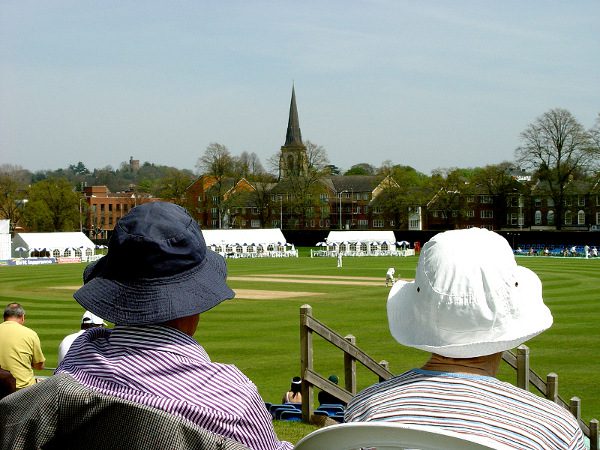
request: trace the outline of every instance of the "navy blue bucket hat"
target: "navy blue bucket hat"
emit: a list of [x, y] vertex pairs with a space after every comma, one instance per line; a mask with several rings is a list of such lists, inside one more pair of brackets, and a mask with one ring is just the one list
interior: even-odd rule
[[109, 242], [107, 255], [87, 267], [84, 272], [84, 285], [74, 294], [74, 298], [86, 309], [112, 323], [123, 325], [154, 324], [205, 312], [226, 299], [234, 298], [235, 294], [226, 284], [227, 269], [224, 258], [207, 248], [200, 228], [186, 210], [174, 204], [163, 202], [152, 202], [135, 207], [117, 223]]

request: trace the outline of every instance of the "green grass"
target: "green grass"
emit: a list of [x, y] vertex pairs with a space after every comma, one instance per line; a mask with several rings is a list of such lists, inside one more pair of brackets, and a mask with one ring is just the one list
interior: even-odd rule
[[[247, 259], [227, 260], [231, 277], [267, 274], [371, 276], [381, 278], [381, 286], [357, 286], [287, 283], [260, 281], [229, 281], [233, 289], [257, 289], [323, 293], [314, 297], [294, 297], [282, 300], [230, 300], [202, 315], [196, 337], [205, 347], [213, 360], [235, 364], [255, 382], [265, 401], [279, 402], [292, 377], [300, 373], [299, 310], [302, 304], [311, 304], [315, 317], [343, 335], [351, 334], [356, 337], [358, 345], [377, 360], [389, 360], [391, 372], [398, 373], [422, 364], [427, 354], [398, 345], [389, 334], [385, 309], [388, 289], [384, 285], [384, 276], [388, 267], [394, 266], [400, 277], [414, 277], [415, 257], [402, 258], [382, 257], [345, 258], [343, 269], [337, 269], [335, 258], [300, 258], [284, 259]], [[554, 327], [527, 343], [531, 349], [531, 367], [544, 377], [549, 372], [559, 373], [559, 392], [565, 400], [576, 395], [582, 399], [582, 417], [587, 421], [593, 417], [600, 418], [600, 393], [594, 376], [600, 372], [598, 353], [600, 346], [600, 260], [591, 260], [563, 258], [523, 257], [517, 261], [538, 273], [544, 284], [544, 297], [555, 318]], [[47, 360], [47, 366], [55, 367], [58, 346], [63, 336], [77, 330], [83, 309], [72, 298], [73, 289], [68, 288], [81, 284], [83, 264], [0, 268], [0, 303], [21, 302], [27, 310], [27, 325], [39, 333]], [[321, 339], [315, 338], [315, 367], [326, 376], [332, 373], [343, 374], [343, 355]], [[276, 423], [276, 429], [280, 437], [294, 442], [313, 428], [307, 425]], [[377, 381], [375, 377], [359, 367], [358, 376], [359, 390]], [[515, 373], [503, 368], [500, 378], [515, 382]]]

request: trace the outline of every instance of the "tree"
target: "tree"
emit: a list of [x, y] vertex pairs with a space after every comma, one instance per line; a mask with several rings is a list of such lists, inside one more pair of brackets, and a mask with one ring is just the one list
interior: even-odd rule
[[329, 163], [329, 160], [325, 148], [322, 146], [314, 143], [309, 140], [306, 140], [305, 143], [307, 158], [308, 171], [313, 170], [322, 173]]
[[[220, 201], [215, 205], [218, 209], [219, 229], [224, 225], [223, 220], [226, 210], [226, 206], [224, 200], [224, 195], [231, 186], [231, 183], [226, 183], [228, 177], [230, 178], [234, 170], [234, 160], [226, 146], [213, 142], [208, 145], [204, 153], [198, 160], [196, 167], [205, 175], [213, 177], [215, 182], [211, 188], [212, 196], [217, 197]], [[234, 185], [236, 180], [232, 180]]]
[[5, 165], [0, 166], [0, 218], [9, 220], [11, 232], [18, 226], [23, 214], [23, 208], [26, 201], [26, 188], [31, 178], [31, 174], [19, 166]]
[[72, 231], [79, 228], [79, 197], [74, 191], [68, 180], [64, 178], [49, 178], [33, 184], [29, 190], [29, 200], [26, 205], [24, 211], [24, 219], [28, 226], [34, 231], [42, 232], [65, 231]]
[[164, 176], [157, 181], [158, 187], [156, 192], [159, 197], [167, 200], [171, 200], [175, 203], [183, 207], [186, 201], [185, 196], [186, 190], [192, 181], [192, 174], [184, 171], [173, 168], [167, 168]]
[[374, 175], [376, 171], [376, 169], [371, 164], [365, 163], [358, 163], [360, 164], [353, 165], [349, 170], [344, 173], [344, 175]]
[[570, 112], [564, 109], [557, 108], [549, 111], [540, 116], [521, 133], [520, 137], [522, 145], [516, 149], [515, 153], [518, 163], [524, 167], [535, 170], [538, 179], [547, 183], [549, 192], [554, 202], [557, 229], [561, 229], [563, 218], [563, 205], [565, 198], [565, 190], [568, 184], [578, 173], [593, 169], [597, 167], [600, 154], [598, 148], [594, 146], [592, 137], [574, 117]]

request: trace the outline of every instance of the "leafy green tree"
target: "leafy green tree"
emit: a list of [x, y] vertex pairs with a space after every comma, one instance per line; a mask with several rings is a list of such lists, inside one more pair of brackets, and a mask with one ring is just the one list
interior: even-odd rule
[[167, 168], [163, 177], [158, 180], [156, 193], [158, 197], [171, 201], [181, 206], [182, 206], [186, 203], [185, 194], [186, 190], [193, 180], [193, 177], [191, 173], [187, 171], [183, 171], [173, 168]]
[[374, 175], [376, 171], [374, 167], [370, 164], [366, 163], [361, 163], [354, 165], [348, 170], [343, 174], [345, 175]]
[[587, 131], [583, 127], [570, 112], [564, 109], [557, 108], [548, 111], [539, 117], [524, 130], [520, 136], [522, 145], [518, 147], [515, 153], [518, 162], [521, 166], [535, 170], [538, 178], [547, 183], [550, 195], [554, 201], [557, 229], [561, 229], [563, 218], [565, 191], [568, 184], [578, 173], [596, 169], [600, 160], [600, 149], [594, 145], [593, 136]]
[[56, 179], [52, 178], [40, 181], [32, 185], [29, 191], [29, 199], [24, 210], [24, 221], [33, 231], [42, 232], [65, 231], [72, 231], [79, 228], [79, 197], [67, 179], [63, 178]]
[[15, 229], [21, 223], [26, 196], [26, 189], [31, 177], [31, 173], [23, 169], [19, 166], [5, 165], [0, 166], [0, 218], [9, 220], [11, 231]]

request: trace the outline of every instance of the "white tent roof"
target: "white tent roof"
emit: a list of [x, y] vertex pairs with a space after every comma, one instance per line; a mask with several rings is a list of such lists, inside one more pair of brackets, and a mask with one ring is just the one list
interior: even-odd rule
[[95, 248], [94, 244], [83, 232], [52, 232], [50, 233], [16, 233], [13, 239], [12, 248], [25, 247], [27, 251], [35, 249], [46, 249], [48, 250], [59, 249], [63, 250], [67, 248]]
[[391, 244], [397, 242], [393, 231], [330, 231], [326, 241], [329, 244], [335, 243], [350, 242], [387, 242]]
[[286, 240], [280, 229], [220, 229], [216, 230], [202, 230], [203, 235], [207, 245], [240, 244], [271, 244], [278, 243], [285, 244]]

